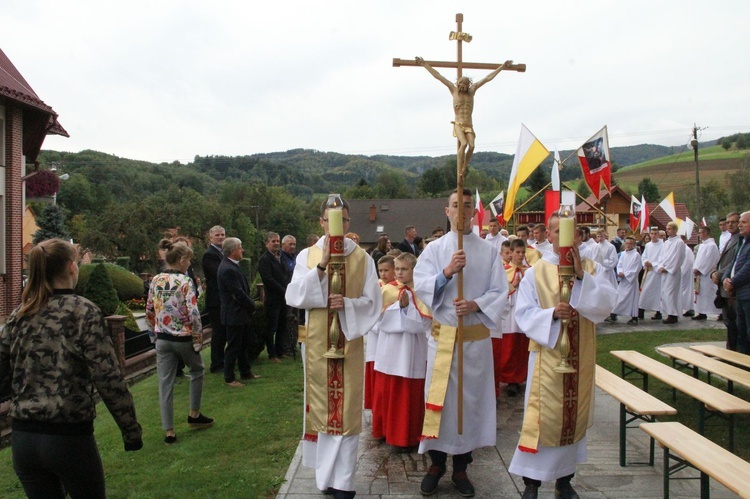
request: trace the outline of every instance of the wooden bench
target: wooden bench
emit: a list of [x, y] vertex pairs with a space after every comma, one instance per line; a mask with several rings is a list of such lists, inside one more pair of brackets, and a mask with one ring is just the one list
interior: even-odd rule
[[[634, 421], [655, 422], [656, 416], [673, 415], [678, 411], [672, 407], [602, 367], [597, 364], [595, 373], [596, 385], [601, 389], [620, 402], [619, 433], [620, 446], [619, 450], [620, 466], [627, 467], [626, 456], [626, 429], [637, 427], [628, 425]], [[647, 464], [654, 466], [654, 439], [650, 438], [649, 463], [629, 463], [632, 464]]]
[[[664, 450], [663, 477], [663, 498], [669, 498], [669, 484], [671, 475], [689, 466], [697, 469], [700, 473], [700, 480], [701, 498], [710, 498], [710, 488], [709, 477], [713, 478], [733, 492], [744, 498], [750, 498], [750, 463], [742, 459], [678, 422], [656, 422], [654, 423], [643, 423], [639, 426], [662, 446]], [[671, 465], [671, 461], [676, 461], [675, 465]]]
[[734, 382], [750, 388], [750, 372], [706, 356], [696, 351], [681, 347], [658, 347], [657, 351], [671, 358], [675, 368], [682, 366], [692, 368], [693, 373], [693, 377], [698, 378], [700, 368], [708, 372], [708, 383], [711, 384], [711, 375], [714, 374], [726, 379], [728, 384], [727, 388], [729, 393], [733, 393]]
[[723, 361], [745, 368], [750, 369], [750, 355], [744, 354], [714, 345], [706, 344], [690, 346], [690, 349], [697, 351], [705, 355], [718, 358]]
[[705, 434], [706, 419], [708, 419], [707, 410], [712, 412], [713, 416], [725, 418], [728, 422], [729, 451], [734, 449], [734, 442], [735, 414], [743, 414], [750, 413], [750, 403], [690, 376], [661, 362], [636, 351], [628, 350], [610, 352], [622, 362], [622, 377], [626, 379], [634, 374], [641, 377], [644, 391], [648, 392], [648, 384], [649, 376], [653, 376], [670, 386], [688, 395], [697, 401], [698, 423], [700, 435]]

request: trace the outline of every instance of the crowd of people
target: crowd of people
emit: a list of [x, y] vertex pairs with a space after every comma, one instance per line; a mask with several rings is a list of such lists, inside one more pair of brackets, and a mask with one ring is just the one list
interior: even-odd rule
[[[560, 221], [555, 214], [544, 224], [519, 225], [511, 236], [495, 219], [479, 235], [470, 229], [476, 210], [470, 191], [450, 195], [445, 210], [451, 230], [436, 229], [424, 240], [413, 225], [405, 227], [403, 240], [394, 246], [384, 234], [369, 254], [359, 246], [359, 235], [347, 231], [351, 222], [346, 201], [341, 212], [346, 237], [332, 256], [328, 205], [320, 206], [321, 239], [308, 238], [307, 247], [297, 254], [295, 236], [267, 232], [258, 268], [264, 289], [265, 332], [253, 329], [256, 304], [241, 264], [244, 248], [219, 225], [208, 230], [209, 246], [202, 258], [206, 309], [212, 325], [210, 373], [220, 373], [231, 390], [260, 377], [251, 366], [264, 347], [272, 364], [297, 353], [291, 329], [298, 330], [305, 375], [303, 422], [303, 465], [315, 468], [317, 487], [337, 498], [352, 498], [363, 409], [372, 411], [372, 436], [407, 453], [415, 450], [429, 456], [430, 466], [419, 487], [422, 495], [434, 494], [452, 456], [451, 480], [461, 497], [475, 495], [468, 473], [474, 449], [496, 445], [496, 399], [524, 394], [525, 409], [519, 442], [508, 470], [523, 477], [525, 499], [536, 498], [541, 482], [555, 480], [557, 497], [578, 498], [571, 482], [578, 463], [584, 462], [594, 380], [596, 323], [626, 317], [632, 326], [652, 311], [652, 319], [675, 325], [681, 316], [698, 321], [715, 316], [727, 326], [727, 348], [749, 354], [750, 298], [750, 212], [727, 214], [717, 245], [708, 226], [698, 228], [700, 243], [692, 250], [673, 221], [663, 231], [653, 228], [639, 241], [620, 227], [610, 243], [605, 229], [576, 228], [571, 254], [570, 301], [560, 299]], [[38, 244], [30, 253], [30, 277], [19, 308], [11, 315], [0, 337], [0, 392], [11, 395], [14, 467], [28, 496], [104, 496], [104, 474], [93, 437], [94, 387], [121, 428], [126, 451], [142, 448], [141, 429], [100, 311], [89, 301], [73, 294], [78, 275], [76, 248], [64, 241], [53, 239]], [[203, 327], [196, 300], [200, 289], [190, 263], [194, 254], [188, 239], [165, 239], [158, 245], [163, 261], [149, 285], [146, 316], [156, 349], [161, 421], [166, 445], [177, 442], [172, 398], [176, 374], [186, 365], [190, 377], [188, 428], [209, 428], [215, 421], [201, 412], [203, 380]], [[557, 342], [563, 333], [571, 336], [576, 376], [556, 372], [563, 358]], [[54, 356], [57, 362], [37, 362], [38, 355]], [[458, 226], [465, 227], [459, 250]], [[464, 220], [457, 218], [461, 202]]]

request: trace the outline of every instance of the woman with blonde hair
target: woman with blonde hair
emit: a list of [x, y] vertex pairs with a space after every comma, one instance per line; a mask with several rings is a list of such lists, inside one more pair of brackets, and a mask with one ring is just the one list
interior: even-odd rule
[[73, 497], [105, 497], [105, 482], [102, 464], [94, 437], [95, 407], [98, 393], [120, 428], [126, 452], [142, 448], [142, 430], [137, 421], [133, 399], [124, 380], [113, 344], [99, 308], [88, 299], [73, 294], [78, 280], [77, 250], [72, 244], [60, 239], [48, 239], [32, 248], [29, 255], [29, 278], [18, 307], [13, 311], [0, 335], [0, 398], [10, 394], [10, 415], [12, 419], [12, 451], [14, 468], [28, 497], [61, 498], [69, 494]]
[[213, 425], [214, 420], [201, 414], [200, 410], [204, 377], [204, 367], [200, 352], [202, 348], [202, 326], [195, 287], [187, 272], [193, 253], [192, 249], [184, 242], [172, 242], [164, 238], [159, 244], [159, 248], [165, 251], [166, 268], [154, 277], [150, 285], [146, 307], [146, 317], [149, 327], [155, 334], [155, 347], [157, 354], [157, 371], [159, 386], [159, 400], [162, 426], [165, 431], [164, 443], [173, 444], [177, 439], [174, 427], [173, 388], [179, 360], [183, 361], [190, 371], [190, 407], [187, 423], [190, 428], [206, 428]]

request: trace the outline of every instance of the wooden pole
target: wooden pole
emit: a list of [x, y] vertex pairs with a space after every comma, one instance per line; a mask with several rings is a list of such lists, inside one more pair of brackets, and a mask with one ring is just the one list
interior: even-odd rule
[[[457, 431], [459, 435], [463, 435], [463, 366], [464, 362], [463, 353], [463, 316], [458, 316], [456, 339], [457, 343], [457, 359], [458, 363], [457, 370]], [[465, 165], [461, 164], [458, 153], [457, 155], [457, 199], [458, 203], [457, 210], [457, 245], [459, 251], [463, 249], [464, 215], [463, 198]], [[460, 38], [457, 41], [457, 80], [462, 77], [462, 42]], [[457, 298], [459, 301], [463, 300], [463, 273], [461, 269], [458, 274], [458, 283]], [[457, 32], [461, 34], [463, 17], [462, 13], [456, 13]]]

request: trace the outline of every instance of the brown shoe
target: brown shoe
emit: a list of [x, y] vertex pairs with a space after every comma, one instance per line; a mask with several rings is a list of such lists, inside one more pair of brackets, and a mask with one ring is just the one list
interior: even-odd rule
[[663, 323], [666, 324], [673, 324], [678, 323], [678, 319], [677, 316], [669, 315], [667, 319], [662, 320]]
[[278, 364], [282, 363], [282, 360], [280, 358], [276, 357], [271, 357], [273, 358], [269, 358], [270, 362], [276, 363]]
[[261, 378], [261, 375], [251, 373], [246, 375], [241, 375], [241, 379], [244, 380], [252, 380]]
[[245, 386], [245, 384], [235, 380], [231, 382], [227, 382], [226, 385], [230, 387], [241, 387]]

